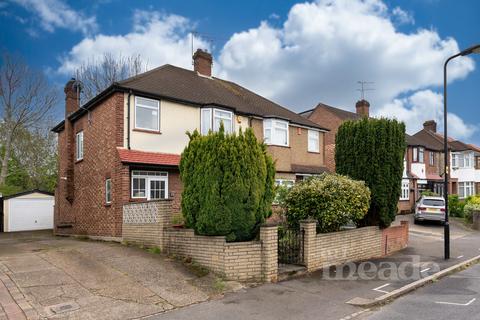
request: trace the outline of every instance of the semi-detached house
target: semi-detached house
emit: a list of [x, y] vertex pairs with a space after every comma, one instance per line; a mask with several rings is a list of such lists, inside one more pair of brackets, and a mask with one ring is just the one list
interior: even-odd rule
[[211, 76], [212, 56], [199, 49], [194, 56], [194, 71], [188, 70], [170, 65], [166, 65], [114, 84], [80, 107], [78, 98], [79, 84], [73, 79], [66, 84], [65, 120], [52, 129], [58, 133], [59, 167], [59, 178], [55, 196], [55, 232], [62, 234], [83, 234], [113, 237], [120, 237], [122, 232], [122, 208], [126, 203], [171, 199], [175, 210], [179, 211], [182, 188], [178, 167], [182, 151], [188, 143], [187, 131], [199, 130], [202, 134], [218, 130], [221, 122], [228, 133], [237, 132], [241, 129], [252, 128], [259, 141], [263, 141], [268, 145], [267, 149], [276, 162], [276, 184], [290, 184], [306, 176], [319, 174], [325, 171], [324, 133], [329, 130], [237, 84]]

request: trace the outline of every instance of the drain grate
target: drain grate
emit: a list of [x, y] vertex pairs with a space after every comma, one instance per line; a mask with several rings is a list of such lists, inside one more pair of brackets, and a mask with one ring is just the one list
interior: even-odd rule
[[70, 302], [66, 303], [63, 303], [55, 305], [49, 306], [48, 308], [55, 314], [59, 314], [69, 312], [76, 310], [80, 308], [78, 304], [74, 302]]

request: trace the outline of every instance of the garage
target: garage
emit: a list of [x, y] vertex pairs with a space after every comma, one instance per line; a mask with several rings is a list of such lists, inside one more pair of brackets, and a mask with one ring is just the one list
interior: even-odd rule
[[51, 193], [38, 190], [32, 190], [0, 198], [0, 231], [7, 232], [38, 230], [53, 229], [53, 220], [54, 198], [53, 194]]

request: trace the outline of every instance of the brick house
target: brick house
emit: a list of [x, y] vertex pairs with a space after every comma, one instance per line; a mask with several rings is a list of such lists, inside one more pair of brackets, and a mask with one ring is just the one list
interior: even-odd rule
[[268, 151], [276, 161], [276, 184], [290, 184], [308, 175], [318, 174], [327, 170], [325, 166], [324, 136], [327, 129], [237, 84], [211, 76], [212, 56], [199, 49], [194, 56], [194, 71], [184, 69], [170, 65], [165, 65], [112, 85], [80, 107], [78, 96], [78, 83], [73, 79], [65, 85], [65, 119], [52, 129], [58, 136], [59, 164], [59, 178], [55, 196], [55, 232], [63, 234], [84, 234], [107, 237], [120, 237], [122, 233], [122, 209], [126, 203], [151, 201], [158, 199], [172, 199], [174, 210], [179, 211], [182, 188], [178, 167], [181, 153], [188, 142], [187, 131], [198, 130], [202, 133], [218, 129], [222, 121], [228, 133], [251, 127], [259, 141], [266, 142]]

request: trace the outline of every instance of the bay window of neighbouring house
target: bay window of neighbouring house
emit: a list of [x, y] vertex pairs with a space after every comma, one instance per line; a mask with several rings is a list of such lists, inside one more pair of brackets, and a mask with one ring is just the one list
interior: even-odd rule
[[219, 130], [221, 122], [224, 126], [224, 128], [226, 133], [233, 133], [234, 129], [233, 124], [233, 112], [221, 109], [203, 108], [201, 111], [201, 134], [206, 135], [211, 130], [215, 132]]
[[159, 101], [140, 97], [135, 97], [135, 129], [137, 129], [160, 132], [160, 110]]
[[430, 166], [434, 166], [435, 164], [435, 153], [433, 152], [429, 152], [429, 164]]
[[418, 162], [418, 148], [416, 147], [415, 146], [412, 150], [412, 162]]
[[78, 161], [83, 159], [84, 150], [83, 143], [84, 140], [83, 135], [83, 131], [81, 131], [76, 134], [76, 160]]
[[424, 148], [420, 148], [422, 147], [418, 148], [418, 162], [420, 163], [424, 163]]
[[473, 182], [459, 182], [458, 185], [458, 190], [459, 198], [463, 199], [473, 195], [475, 194], [475, 183]]
[[133, 170], [131, 177], [131, 197], [135, 199], [137, 198], [149, 200], [168, 199], [168, 172], [152, 171]]
[[473, 153], [456, 153], [452, 154], [452, 167], [455, 168], [473, 168], [474, 164], [474, 157]]
[[401, 191], [401, 195], [400, 200], [409, 200], [409, 196], [410, 190], [409, 180], [405, 179], [402, 180]]
[[289, 144], [289, 129], [288, 131], [289, 126], [287, 121], [280, 120], [274, 119], [265, 119], [263, 123], [264, 129], [264, 139], [265, 143], [269, 145], [288, 146]]
[[319, 139], [320, 135], [319, 131], [309, 130], [308, 131], [308, 152], [314, 152], [318, 153], [319, 151]]

